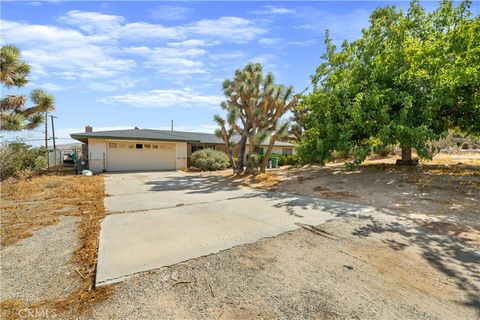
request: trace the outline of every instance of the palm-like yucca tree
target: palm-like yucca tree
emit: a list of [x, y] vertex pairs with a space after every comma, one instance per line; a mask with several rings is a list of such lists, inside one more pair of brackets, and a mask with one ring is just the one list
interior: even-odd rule
[[268, 137], [270, 142], [260, 167], [263, 172], [276, 139], [284, 138], [288, 124], [281, 121], [282, 116], [288, 111], [293, 109], [297, 102], [297, 96], [293, 94], [293, 88], [277, 84], [272, 73], [268, 73], [264, 75], [261, 64], [250, 63], [245, 66], [243, 70], [236, 70], [233, 80], [225, 80], [223, 84], [223, 90], [226, 100], [222, 102], [221, 107], [227, 112], [226, 119], [216, 115], [214, 119], [220, 127], [217, 134], [223, 138], [229, 154], [232, 154], [230, 138], [233, 133], [241, 138], [238, 142], [238, 159], [235, 170], [238, 174], [243, 171], [243, 162], [247, 141], [248, 141], [251, 153], [255, 149], [255, 145], [258, 145]]
[[[45, 112], [51, 112], [54, 108], [54, 100], [53, 96], [40, 89], [36, 89], [31, 92], [30, 98], [34, 105], [25, 109], [26, 97], [23, 95], [7, 95], [0, 100], [0, 130], [15, 131], [37, 128], [43, 121]], [[30, 66], [21, 60], [20, 50], [14, 46], [10, 45], [3, 45], [0, 50], [0, 82], [7, 88], [17, 87], [18, 88], [25, 86], [28, 82], [27, 76], [30, 72]]]

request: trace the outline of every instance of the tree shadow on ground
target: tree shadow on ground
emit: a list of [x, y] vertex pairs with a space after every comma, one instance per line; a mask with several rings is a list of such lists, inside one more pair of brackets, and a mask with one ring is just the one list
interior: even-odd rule
[[233, 191], [238, 190], [241, 188], [240, 184], [232, 184], [228, 178], [222, 177], [207, 177], [196, 175], [184, 175], [180, 176], [169, 176], [157, 181], [150, 181], [145, 184], [151, 185], [150, 191], [185, 191], [186, 194], [206, 194], [221, 191]]
[[[387, 233], [399, 235], [406, 239], [406, 243], [401, 243], [397, 241], [389, 239], [384, 241], [389, 247], [395, 250], [402, 250], [410, 246], [415, 246], [419, 248], [422, 256], [429, 264], [442, 273], [453, 279], [458, 288], [464, 293], [467, 301], [465, 305], [476, 308], [480, 317], [480, 256], [478, 243], [460, 238], [457, 235], [472, 229], [468, 226], [462, 227], [456, 224], [452, 224], [452, 233], [448, 232], [442, 235], [428, 227], [428, 224], [423, 223], [419, 220], [406, 217], [402, 217], [406, 223], [392, 222], [387, 223], [372, 219], [368, 224], [353, 231], [354, 235], [362, 237], [368, 237], [374, 234], [385, 234]], [[384, 212], [391, 215], [398, 216], [393, 212]]]
[[[460, 225], [448, 224], [442, 226], [448, 232], [440, 233], [421, 221], [403, 216], [396, 212], [376, 209], [368, 206], [329, 200], [287, 193], [272, 192], [256, 190], [252, 190], [240, 195], [234, 194], [234, 198], [262, 198], [271, 203], [272, 207], [284, 208], [290, 215], [301, 218], [303, 210], [316, 210], [329, 213], [336, 218], [352, 217], [367, 221], [367, 225], [355, 229], [351, 234], [361, 237], [368, 237], [374, 234], [397, 234], [406, 239], [406, 244], [390, 239], [383, 242], [394, 250], [403, 250], [411, 245], [419, 248], [424, 259], [437, 270], [453, 279], [458, 288], [465, 294], [466, 305], [477, 309], [480, 317], [480, 256], [478, 244], [458, 237], [460, 233], [468, 230]], [[242, 188], [240, 184], [232, 184], [232, 179], [221, 177], [209, 177], [193, 175], [167, 177], [159, 181], [148, 182], [152, 191], [163, 191], [182, 190], [187, 194], [207, 194], [222, 191], [234, 191]], [[395, 218], [395, 222], [384, 222], [377, 218], [379, 211]]]

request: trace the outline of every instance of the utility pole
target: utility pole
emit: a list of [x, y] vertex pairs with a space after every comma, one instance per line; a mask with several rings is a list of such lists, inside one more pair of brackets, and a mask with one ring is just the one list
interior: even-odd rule
[[52, 128], [53, 144], [54, 160], [56, 166], [57, 163], [56, 155], [57, 157], [56, 148], [55, 132], [54, 130], [54, 118], [58, 118], [56, 116], [50, 115], [51, 119]]
[[171, 130], [173, 133], [173, 120], [171, 120]]
[[49, 168], [49, 160], [48, 143], [48, 114], [49, 113], [45, 112], [45, 146], [47, 158], [47, 171]]

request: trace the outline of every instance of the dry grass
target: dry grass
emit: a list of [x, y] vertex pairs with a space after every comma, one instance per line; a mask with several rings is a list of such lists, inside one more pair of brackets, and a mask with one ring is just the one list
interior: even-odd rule
[[244, 186], [253, 188], [264, 189], [269, 189], [273, 188], [281, 182], [284, 179], [273, 170], [265, 173], [258, 173], [252, 174], [248, 173], [238, 174], [233, 174], [231, 169], [226, 170], [212, 171], [206, 171], [197, 173], [201, 176], [208, 177], [214, 179], [218, 182], [224, 183], [228, 185], [237, 186]]
[[447, 164], [455, 164], [472, 165], [476, 165], [476, 166], [480, 165], [480, 152], [459, 152], [455, 153], [439, 153], [433, 157], [432, 161], [427, 161], [425, 163], [442, 165]]
[[233, 176], [234, 179], [239, 177], [243, 180], [242, 185], [248, 186], [253, 188], [266, 189], [270, 189], [276, 186], [282, 181], [280, 177], [276, 174], [271, 172], [266, 173], [252, 174], [246, 174], [238, 176]]
[[78, 229], [81, 246], [76, 250], [72, 259], [78, 266], [77, 271], [72, 273], [80, 278], [81, 287], [75, 292], [67, 296], [54, 300], [43, 301], [34, 305], [18, 300], [6, 300], [1, 302], [1, 319], [17, 319], [19, 308], [52, 308], [59, 312], [66, 310], [86, 311], [95, 303], [106, 298], [112, 289], [105, 287], [94, 289], [94, 281], [98, 247], [98, 238], [100, 227], [100, 222], [106, 214], [103, 203], [104, 193], [104, 181], [102, 176], [65, 176], [52, 175], [9, 181], [2, 184], [1, 225], [2, 234], [1, 241], [2, 247], [11, 245], [24, 238], [28, 237], [36, 230], [56, 223], [61, 216], [77, 216], [81, 218]]

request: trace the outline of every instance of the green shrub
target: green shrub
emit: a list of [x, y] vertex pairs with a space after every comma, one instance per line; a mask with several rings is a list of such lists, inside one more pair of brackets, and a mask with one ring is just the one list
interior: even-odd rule
[[4, 180], [11, 177], [16, 176], [24, 172], [28, 171], [34, 174], [38, 174], [46, 169], [46, 152], [45, 148], [34, 148], [24, 143], [11, 143], [0, 148], [0, 179]]
[[247, 171], [253, 173], [259, 170], [260, 164], [263, 159], [263, 156], [262, 156], [255, 153], [247, 155], [247, 159], [246, 163]]
[[295, 155], [286, 155], [285, 158], [285, 165], [288, 165], [295, 166], [300, 164], [300, 159]]
[[271, 154], [270, 158], [277, 158], [278, 160], [278, 164], [279, 166], [292, 165], [297, 165], [300, 163], [300, 159], [295, 155], [287, 155], [275, 154]]
[[191, 154], [190, 161], [190, 165], [195, 168], [202, 170], [212, 171], [219, 170], [227, 169], [230, 165], [228, 156], [224, 152], [211, 149], [203, 149], [195, 152]]

